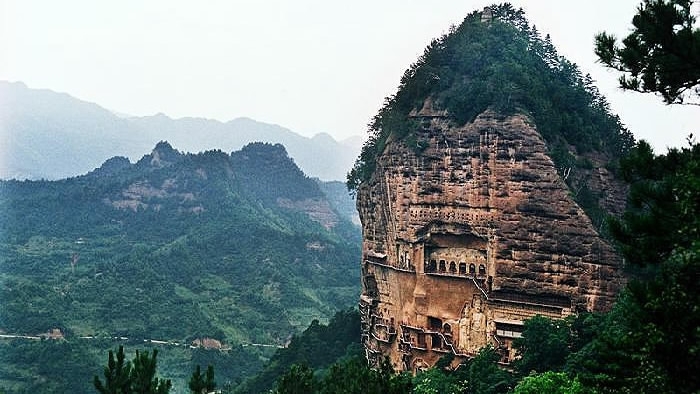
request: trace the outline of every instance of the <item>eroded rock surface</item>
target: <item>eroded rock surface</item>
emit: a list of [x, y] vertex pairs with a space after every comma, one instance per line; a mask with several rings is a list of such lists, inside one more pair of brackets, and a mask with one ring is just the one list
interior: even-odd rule
[[521, 335], [523, 320], [538, 314], [559, 319], [577, 311], [601, 311], [609, 308], [622, 284], [619, 268], [621, 261], [609, 244], [600, 237], [588, 217], [574, 201], [547, 153], [545, 142], [525, 116], [518, 115], [502, 119], [492, 112], [484, 112], [474, 122], [459, 128], [451, 127], [445, 113], [422, 111], [411, 115], [423, 124], [416, 140], [428, 148], [417, 154], [402, 141], [390, 141], [380, 158], [371, 180], [362, 184], [358, 191], [358, 206], [363, 228], [363, 288], [360, 305], [363, 316], [363, 339], [370, 361], [387, 354], [398, 369], [414, 371], [431, 366], [447, 352], [457, 355], [455, 363], [474, 354], [489, 342], [503, 351], [503, 361], [512, 360], [511, 341]]

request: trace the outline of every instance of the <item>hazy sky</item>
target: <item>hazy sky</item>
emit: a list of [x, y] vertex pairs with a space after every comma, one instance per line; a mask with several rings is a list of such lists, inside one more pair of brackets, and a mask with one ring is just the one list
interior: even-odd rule
[[[213, 118], [224, 121], [243, 116], [281, 125], [308, 136], [325, 131], [340, 140], [352, 135], [364, 135], [366, 125], [388, 95], [394, 92], [405, 69], [420, 55], [427, 44], [469, 13], [495, 1], [460, 0], [438, 1], [376, 0], [334, 1], [322, 0], [228, 1], [122, 0], [118, 1], [70, 0], [0, 0], [0, 80], [23, 81], [31, 88], [44, 88], [64, 92], [121, 113], [144, 116], [162, 112], [174, 118], [188, 116]], [[511, 2], [521, 8], [542, 34], [549, 33], [561, 54], [579, 65], [583, 72], [591, 74], [625, 124], [640, 138], [647, 139], [662, 153], [666, 146], [680, 146], [689, 132], [699, 135], [700, 107], [664, 106], [658, 96], [619, 92], [615, 75], [594, 62], [593, 35], [602, 30], [625, 35], [639, 0], [592, 0], [586, 1], [524, 0]]]

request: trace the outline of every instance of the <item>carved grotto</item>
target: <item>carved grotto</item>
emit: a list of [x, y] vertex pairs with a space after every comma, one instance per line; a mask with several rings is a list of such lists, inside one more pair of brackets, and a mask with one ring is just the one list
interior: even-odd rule
[[398, 370], [415, 372], [433, 365], [439, 358], [448, 353], [456, 355], [454, 364], [473, 356], [484, 346], [491, 344], [502, 353], [502, 363], [512, 361], [515, 356], [511, 343], [522, 333], [523, 321], [538, 314], [554, 318], [563, 318], [578, 311], [599, 311], [609, 309], [622, 283], [619, 268], [621, 261], [609, 244], [600, 237], [584, 212], [574, 201], [547, 153], [545, 141], [524, 115], [501, 117], [490, 111], [481, 114], [473, 122], [460, 127], [452, 126], [444, 111], [436, 111], [428, 100], [420, 111], [413, 111], [410, 116], [421, 124], [416, 140], [427, 148], [417, 153], [400, 140], [389, 141], [379, 158], [373, 176], [358, 188], [358, 206], [363, 228], [362, 291], [360, 303], [363, 342], [369, 361], [375, 363], [387, 355]]

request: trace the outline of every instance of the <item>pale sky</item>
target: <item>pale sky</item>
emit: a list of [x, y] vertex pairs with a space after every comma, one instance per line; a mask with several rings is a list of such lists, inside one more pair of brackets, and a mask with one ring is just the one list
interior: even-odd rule
[[[175, 118], [190, 116], [211, 118], [226, 121], [242, 116], [281, 125], [308, 137], [324, 131], [338, 139], [365, 134], [366, 125], [381, 106], [385, 96], [394, 93], [404, 70], [415, 61], [432, 38], [440, 36], [453, 24], [459, 24], [468, 13], [496, 1], [456, 0], [437, 1], [381, 0], [330, 1], [326, 0], [223, 1], [135, 0], [106, 1], [84, 0], [0, 0], [0, 80], [22, 81], [32, 88], [44, 88], [66, 93], [123, 114], [150, 115], [161, 112]], [[524, 0], [511, 2], [525, 10], [528, 18], [543, 35], [549, 33], [560, 53], [592, 75], [621, 118], [637, 138], [648, 139], [660, 154], [669, 146], [681, 146], [690, 132], [700, 135], [700, 107], [663, 105], [661, 99], [650, 94], [624, 93], [617, 90], [617, 75], [594, 62], [593, 35], [603, 30], [622, 36], [630, 30], [632, 17], [640, 0], [592, 0], [586, 1]]]

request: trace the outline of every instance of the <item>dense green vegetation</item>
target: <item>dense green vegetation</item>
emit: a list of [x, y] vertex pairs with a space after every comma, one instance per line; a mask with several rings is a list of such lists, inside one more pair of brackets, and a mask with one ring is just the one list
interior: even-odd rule
[[457, 126], [465, 124], [487, 109], [491, 109], [503, 116], [520, 113], [529, 117], [548, 144], [549, 153], [557, 166], [562, 177], [572, 189], [575, 198], [598, 226], [602, 223], [605, 213], [598, 203], [598, 196], [591, 192], [586, 175], [592, 167], [588, 155], [594, 152], [605, 160], [605, 165], [614, 169], [616, 159], [624, 155], [634, 144], [633, 136], [612, 113], [608, 102], [600, 93], [589, 75], [583, 75], [577, 66], [558, 54], [548, 36], [542, 37], [535, 27], [530, 25], [522, 10], [517, 10], [509, 4], [491, 6], [494, 20], [481, 22], [482, 12], [470, 13], [459, 26], [455, 26], [446, 34], [432, 41], [419, 59], [406, 70], [394, 95], [386, 98], [384, 105], [369, 125], [369, 137], [347, 178], [347, 187], [355, 191], [361, 183], [370, 179], [379, 156], [389, 140], [403, 142], [418, 153], [423, 149], [416, 141], [416, 132], [421, 126], [419, 121], [407, 117], [412, 110], [421, 108], [426, 99], [432, 99], [434, 107], [447, 110], [451, 120]]
[[157, 377], [156, 373], [157, 365], [157, 351], [155, 348], [149, 355], [149, 351], [136, 351], [136, 355], [132, 361], [125, 361], [125, 357], [123, 346], [120, 346], [115, 356], [111, 349], [108, 354], [108, 362], [103, 371], [103, 379], [97, 376], [94, 377], [93, 382], [96, 390], [102, 394], [125, 394], [129, 393], [140, 394], [168, 394], [172, 386], [172, 382], [168, 379], [164, 379]]
[[[336, 227], [328, 230], [299, 209], [278, 204], [278, 200], [301, 201], [308, 199], [327, 200], [315, 181], [303, 175], [280, 145], [254, 144], [230, 155], [215, 151], [195, 155], [179, 153], [163, 142], [135, 165], [117, 157], [88, 175], [59, 181], [0, 181], [0, 329], [6, 333], [39, 334], [56, 327], [62, 330], [71, 346], [85, 346], [77, 336], [92, 336], [100, 338], [125, 337], [133, 344], [149, 340], [174, 341], [186, 346], [199, 337], [217, 339], [235, 355], [210, 361], [236, 360], [244, 365], [225, 367], [215, 364], [222, 382], [240, 380], [258, 367], [267, 349], [244, 344], [282, 345], [314, 319], [327, 319], [334, 311], [355, 304], [358, 294], [359, 229], [339, 215]], [[183, 371], [172, 377], [178, 389], [197, 358], [188, 350], [169, 346], [159, 356], [164, 371], [170, 371], [174, 361], [180, 363]], [[0, 380], [10, 379], [15, 368], [30, 370], [35, 367], [11, 351], [0, 369]], [[69, 378], [58, 392], [71, 391], [70, 384], [83, 381]], [[62, 364], [80, 363], [70, 356]], [[50, 346], [31, 342], [25, 346]]]
[[[476, 357], [454, 368], [450, 367], [454, 356], [448, 354], [432, 368], [415, 376], [407, 374], [396, 374], [389, 362], [385, 361], [380, 368], [370, 369], [362, 351], [358, 346], [360, 338], [358, 330], [359, 317], [357, 311], [338, 313], [327, 327], [314, 322], [307, 330], [293, 339], [290, 348], [278, 350], [262, 373], [251, 380], [267, 383], [256, 387], [244, 384], [232, 392], [239, 393], [257, 393], [266, 392], [275, 380], [274, 393], [415, 393], [420, 394], [467, 393], [480, 394], [517, 392], [521, 393], [552, 392], [551, 387], [559, 387], [561, 393], [583, 393], [584, 387], [577, 377], [572, 378], [564, 371], [567, 359], [577, 354], [591, 339], [594, 322], [598, 323], [601, 317], [586, 314], [560, 321], [537, 317], [526, 322], [525, 330], [518, 346], [523, 358], [510, 372], [497, 364], [501, 356], [491, 347], [484, 348]], [[350, 344], [344, 354], [337, 342], [341, 338]], [[325, 333], [340, 332], [338, 338]]]
[[25, 392], [48, 393], [80, 392], [89, 392], [94, 391], [92, 383], [93, 376], [99, 372], [106, 352], [100, 349], [100, 355], [92, 352], [99, 348], [99, 344], [82, 341], [42, 341], [30, 342], [20, 339], [0, 341], [0, 363], [2, 372], [0, 376], [0, 391], [4, 393], [21, 393]]
[[214, 370], [213, 365], [210, 364], [207, 368], [206, 372], [202, 375], [200, 365], [197, 366], [190, 379], [188, 386], [192, 393], [196, 394], [205, 393], [209, 393], [215, 390], [217, 386], [215, 378], [215, 374]]
[[273, 393], [324, 394], [340, 393], [349, 394], [397, 394], [409, 392], [411, 385], [411, 378], [406, 375], [396, 375], [388, 362], [384, 363], [380, 369], [369, 369], [363, 356], [355, 356], [333, 364], [327, 372], [318, 376], [307, 366], [303, 364], [294, 364], [287, 373], [282, 376], [277, 382], [276, 387]]
[[95, 375], [102, 377], [102, 370], [109, 351], [122, 344], [129, 359], [134, 356], [136, 350], [142, 351], [158, 349], [158, 375], [172, 380], [174, 386], [170, 393], [187, 393], [188, 382], [197, 365], [212, 365], [216, 367], [217, 382], [221, 388], [234, 386], [246, 377], [255, 374], [262, 366], [261, 355], [270, 356], [252, 350], [248, 347], [235, 346], [229, 351], [222, 351], [158, 345], [135, 340], [121, 341], [106, 339], [98, 339], [88, 340], [75, 338], [59, 341], [28, 341], [23, 339], [5, 340], [0, 341], [0, 362], [2, 374], [0, 376], [0, 392], [15, 393], [35, 392], [40, 393], [95, 392], [93, 381]]
[[[299, 335], [294, 335], [286, 348], [278, 349], [268, 362], [262, 371], [236, 388], [235, 393], [256, 393], [265, 392], [272, 388], [275, 381], [287, 371], [293, 365], [304, 365], [310, 368], [321, 370], [325, 369], [340, 358], [347, 355], [358, 357], [364, 352], [360, 349], [360, 321], [359, 312], [352, 309], [337, 312], [327, 325], [315, 320]], [[362, 363], [366, 366], [367, 362]]]

